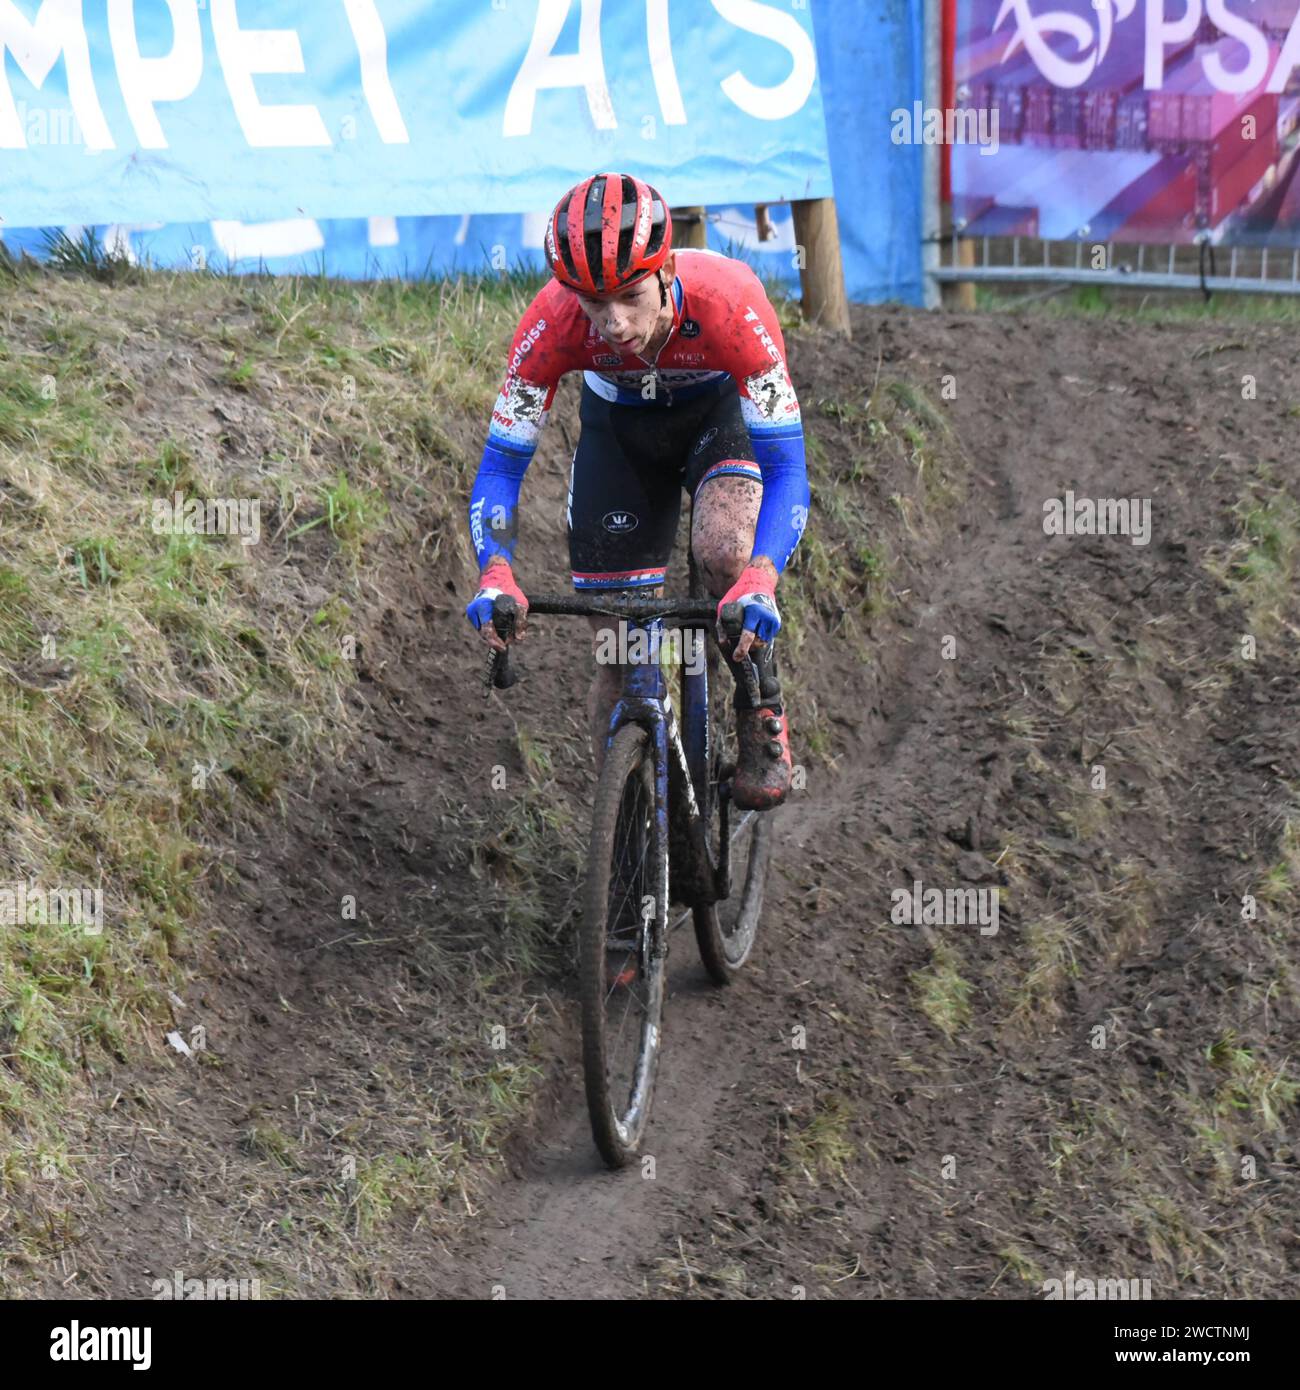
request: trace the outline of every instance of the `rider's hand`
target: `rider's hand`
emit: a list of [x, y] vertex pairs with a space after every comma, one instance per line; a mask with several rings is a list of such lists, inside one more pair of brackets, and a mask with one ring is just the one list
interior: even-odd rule
[[735, 647], [733, 657], [744, 658], [752, 645], [763, 645], [771, 641], [780, 629], [781, 621], [775, 598], [776, 570], [769, 560], [752, 562], [718, 603], [718, 620], [720, 625], [722, 606], [736, 601], [743, 606], [743, 631]]
[[517, 606], [514, 632], [511, 641], [521, 641], [525, 634], [525, 620], [528, 608], [528, 601], [516, 582], [508, 562], [499, 558], [491, 561], [481, 574], [480, 587], [466, 609], [466, 616], [493, 650], [505, 651], [508, 644], [497, 633], [492, 618], [494, 600], [500, 595], [507, 595], [513, 598]]

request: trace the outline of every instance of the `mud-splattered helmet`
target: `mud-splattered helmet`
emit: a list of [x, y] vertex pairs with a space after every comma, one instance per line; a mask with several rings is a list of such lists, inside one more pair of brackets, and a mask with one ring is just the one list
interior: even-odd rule
[[663, 199], [653, 187], [627, 174], [601, 173], [582, 181], [561, 198], [551, 217], [545, 236], [545, 253], [552, 272], [561, 283], [586, 295], [603, 295], [619, 291], [657, 272], [671, 251], [671, 215]]

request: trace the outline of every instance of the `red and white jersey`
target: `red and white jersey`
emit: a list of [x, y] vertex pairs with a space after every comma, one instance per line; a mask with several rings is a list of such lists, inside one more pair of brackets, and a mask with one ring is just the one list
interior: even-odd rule
[[799, 404], [786, 367], [785, 348], [776, 313], [755, 273], [741, 261], [703, 250], [677, 250], [673, 293], [674, 323], [669, 337], [652, 365], [635, 356], [625, 356], [604, 340], [583, 311], [575, 294], [552, 278], [536, 296], [522, 318], [511, 345], [508, 370], [493, 413], [488, 442], [516, 454], [532, 454], [559, 381], [568, 372], [582, 370], [590, 388], [606, 399], [640, 406], [670, 406], [712, 388], [729, 374], [737, 383], [746, 424], [755, 440], [789, 438], [801, 432]]

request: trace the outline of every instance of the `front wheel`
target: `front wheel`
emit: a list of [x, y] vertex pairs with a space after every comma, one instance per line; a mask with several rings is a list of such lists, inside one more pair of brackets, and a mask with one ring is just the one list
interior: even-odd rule
[[585, 1084], [593, 1138], [607, 1165], [621, 1168], [635, 1154], [646, 1128], [658, 1059], [665, 963], [662, 921], [667, 905], [658, 901], [667, 851], [656, 831], [652, 746], [645, 728], [628, 723], [618, 731], [606, 755], [595, 797], [579, 947]]

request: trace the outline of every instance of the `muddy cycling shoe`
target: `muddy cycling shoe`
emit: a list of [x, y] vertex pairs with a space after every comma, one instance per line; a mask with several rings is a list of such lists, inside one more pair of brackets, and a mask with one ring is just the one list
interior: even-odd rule
[[744, 809], [762, 811], [773, 809], [784, 800], [790, 788], [792, 766], [788, 735], [788, 723], [783, 706], [734, 711], [738, 727], [739, 757], [732, 790], [733, 803]]

